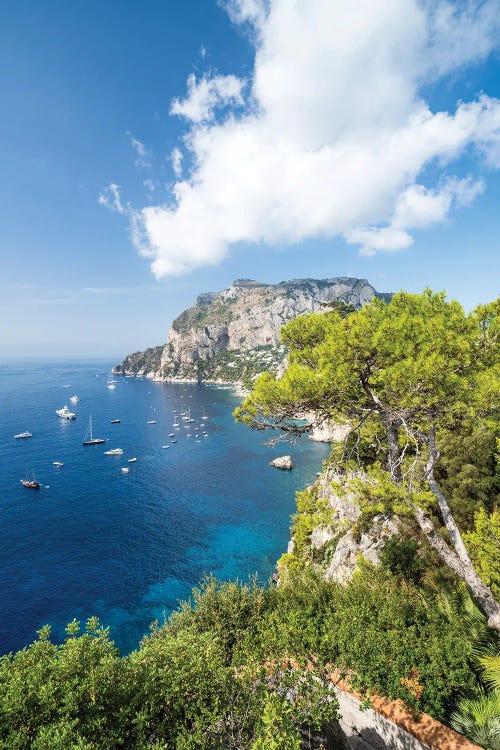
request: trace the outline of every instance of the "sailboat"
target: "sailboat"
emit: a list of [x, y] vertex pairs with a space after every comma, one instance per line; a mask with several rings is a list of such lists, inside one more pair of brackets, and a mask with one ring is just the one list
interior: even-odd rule
[[113, 379], [111, 373], [108, 378], [107, 385], [106, 387], [111, 390], [115, 389], [116, 388], [116, 384], [115, 386], [116, 381]]
[[93, 437], [92, 424], [92, 418], [90, 415], [88, 427], [82, 444], [83, 446], [101, 444], [106, 442], [106, 440], [102, 438], [97, 438]]
[[36, 479], [34, 470], [31, 479], [28, 478], [27, 473], [25, 479], [21, 479], [20, 481], [25, 488], [32, 489], [38, 489], [40, 488], [40, 484]]

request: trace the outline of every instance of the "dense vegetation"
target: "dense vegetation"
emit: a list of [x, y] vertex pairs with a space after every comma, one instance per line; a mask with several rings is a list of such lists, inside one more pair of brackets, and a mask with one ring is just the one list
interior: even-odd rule
[[[137, 650], [121, 658], [106, 632], [93, 618], [82, 635], [76, 622], [70, 623], [65, 644], [52, 644], [48, 627], [41, 630], [37, 641], [21, 651], [0, 659], [0, 744], [6, 748], [96, 749], [129, 748], [265, 748], [299, 748], [300, 729], [320, 729], [337, 717], [337, 704], [326, 676], [332, 665], [350, 673], [356, 687], [367, 694], [373, 690], [391, 697], [400, 697], [442, 719], [448, 717], [462, 689], [477, 690], [478, 674], [472, 667], [475, 636], [462, 606], [447, 603], [430, 589], [419, 588], [411, 581], [384, 569], [364, 568], [347, 587], [340, 587], [311, 572], [299, 574], [278, 588], [263, 589], [255, 585], [221, 584], [210, 580], [161, 627], [155, 627]], [[314, 673], [306, 669], [307, 661], [314, 662]]]
[[[297, 318], [282, 329], [282, 339], [289, 351], [289, 366], [282, 379], [263, 374], [235, 416], [255, 430], [277, 429], [294, 439], [311, 428], [297, 417], [313, 410], [320, 420], [336, 420], [351, 428], [343, 444], [334, 447], [321, 484], [298, 494], [298, 512], [292, 523], [293, 551], [282, 556], [279, 565], [281, 577], [307, 569], [326, 571], [339, 541], [348, 530], [357, 541], [378, 522], [395, 521], [400, 537], [387, 540], [379, 556], [384, 567], [420, 589], [440, 590], [460, 580], [465, 583], [497, 634], [475, 646], [476, 665], [484, 664], [484, 659], [499, 659], [498, 636], [500, 629], [500, 518], [498, 503], [500, 484], [499, 416], [500, 396], [500, 300], [466, 314], [458, 303], [447, 301], [445, 295], [426, 291], [423, 295], [396, 294], [388, 304], [375, 300], [361, 310], [345, 316], [340, 310]], [[454, 717], [454, 725], [488, 748], [500, 749], [500, 721], [498, 678], [468, 689]], [[360, 514], [352, 524], [338, 519], [332, 494], [358, 504]], [[322, 530], [323, 545], [312, 544], [312, 533]]]
[[[289, 350], [289, 366], [281, 379], [264, 373], [240, 409], [235, 410], [236, 417], [256, 430], [276, 429], [295, 437], [311, 428], [296, 420], [302, 414], [313, 411], [322, 419], [337, 420], [350, 425], [350, 435], [334, 459], [338, 473], [345, 475], [344, 492], [354, 489], [359, 503], [372, 511], [413, 517], [426, 541], [454, 575], [465, 582], [488, 617], [489, 624], [500, 632], [500, 604], [475, 567], [455, 517], [466, 518], [482, 506], [491, 511], [498, 482], [493, 445], [498, 434], [500, 395], [500, 301], [479, 308], [467, 316], [457, 301], [448, 302], [444, 295], [428, 291], [420, 295], [397, 293], [388, 304], [376, 299], [362, 309], [344, 317], [337, 311], [301, 316], [282, 328], [282, 338]], [[450, 505], [460, 501], [457, 515]], [[446, 455], [447, 437], [452, 444]]]
[[198, 360], [197, 365], [197, 373], [206, 381], [240, 382], [250, 389], [253, 385], [256, 377], [264, 372], [277, 373], [286, 355], [285, 346], [262, 345], [249, 350], [223, 350], [214, 354], [208, 361]]

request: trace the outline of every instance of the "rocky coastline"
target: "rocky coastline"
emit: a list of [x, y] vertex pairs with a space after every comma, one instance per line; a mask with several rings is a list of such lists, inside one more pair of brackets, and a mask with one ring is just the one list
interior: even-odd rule
[[326, 279], [297, 279], [272, 285], [246, 279], [239, 279], [221, 292], [208, 292], [199, 295], [193, 306], [181, 313], [172, 323], [165, 344], [127, 355], [122, 362], [113, 368], [114, 374], [135, 375], [163, 382], [184, 382], [241, 383], [248, 387], [259, 374], [265, 371], [279, 374], [286, 357], [286, 350], [280, 340], [280, 330], [287, 322], [301, 314], [311, 312], [325, 312], [336, 307], [358, 309], [375, 297], [389, 299], [390, 295], [378, 292], [364, 279], [337, 277]]

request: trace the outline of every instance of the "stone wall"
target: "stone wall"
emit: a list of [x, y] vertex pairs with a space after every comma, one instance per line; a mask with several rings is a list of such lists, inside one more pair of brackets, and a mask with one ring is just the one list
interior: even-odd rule
[[471, 741], [426, 714], [419, 714], [416, 718], [401, 701], [376, 697], [372, 698], [372, 708], [363, 709], [360, 697], [349, 689], [348, 685], [333, 675], [333, 680], [342, 716], [340, 726], [344, 732], [348, 747], [352, 750], [482, 750]]

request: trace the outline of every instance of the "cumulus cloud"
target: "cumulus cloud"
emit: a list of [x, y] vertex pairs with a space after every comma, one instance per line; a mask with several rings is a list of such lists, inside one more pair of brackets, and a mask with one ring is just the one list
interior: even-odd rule
[[428, 189], [420, 184], [412, 185], [402, 192], [397, 200], [394, 213], [387, 226], [364, 229], [356, 229], [344, 234], [348, 242], [361, 245], [360, 252], [364, 255], [373, 255], [382, 250], [389, 252], [405, 249], [413, 244], [413, 239], [406, 230], [422, 228], [436, 223], [445, 221], [452, 209], [470, 205], [485, 188], [484, 180], [474, 180], [469, 178], [459, 180], [454, 178], [446, 180], [440, 188]]
[[221, 76], [217, 75], [211, 78], [202, 77], [199, 81], [192, 73], [187, 80], [188, 95], [184, 100], [174, 99], [171, 105], [170, 114], [180, 116], [194, 123], [208, 122], [214, 119], [216, 107], [228, 104], [236, 105], [243, 105], [242, 90], [245, 82], [233, 75]]
[[139, 168], [151, 168], [151, 153], [142, 142], [135, 138], [130, 131], [127, 131], [130, 141], [132, 147], [135, 151], [137, 155], [134, 164]]
[[[424, 97], [425, 85], [485, 59], [499, 40], [500, 10], [497, 0], [472, 0], [456, 3], [434, 0], [359, 0], [355, 3], [310, 0], [222, 0], [234, 23], [251, 25], [256, 58], [248, 90], [236, 76], [189, 77], [186, 98], [173, 100], [170, 113], [185, 118], [188, 128], [183, 140], [191, 165], [189, 178], [181, 179], [180, 164], [176, 182], [165, 204], [148, 206], [130, 212], [132, 237], [141, 253], [150, 259], [155, 275], [180, 274], [221, 261], [235, 242], [296, 243], [311, 237], [343, 237], [366, 254], [398, 251], [413, 244], [412, 232], [448, 219], [451, 212], [470, 203], [485, 188], [479, 171], [484, 163], [500, 168], [500, 101], [484, 94], [447, 111], [432, 111]], [[451, 176], [452, 165], [467, 154], [472, 176], [462, 179]], [[223, 105], [230, 110], [216, 117], [216, 108]], [[436, 175], [434, 180], [423, 180], [423, 172]]]

